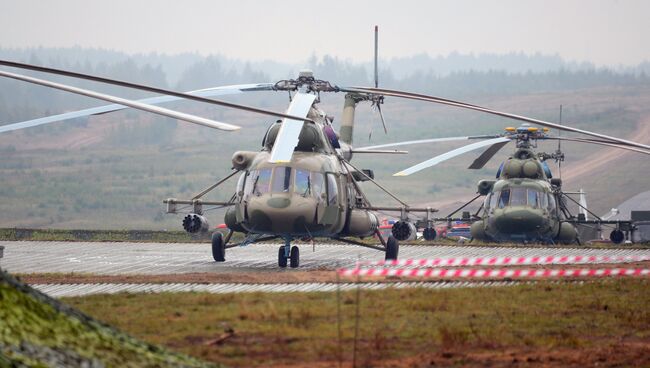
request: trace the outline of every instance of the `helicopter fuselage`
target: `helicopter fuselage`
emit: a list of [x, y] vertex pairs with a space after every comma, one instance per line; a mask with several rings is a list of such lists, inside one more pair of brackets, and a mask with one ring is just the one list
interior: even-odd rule
[[[512, 157], [505, 161], [498, 173], [498, 180], [494, 182], [487, 182], [490, 187], [483, 204], [482, 219], [472, 224], [471, 229], [472, 237], [480, 240], [506, 242], [519, 242], [538, 241], [550, 243], [560, 242], [565, 243], [572, 243], [576, 238], [577, 234], [573, 225], [562, 221], [559, 205], [559, 198], [550, 181], [550, 171], [544, 162], [540, 161], [534, 153], [528, 149], [519, 149]], [[487, 184], [483, 184], [484, 191]], [[479, 183], [479, 192], [482, 187]]]
[[[264, 149], [259, 152], [238, 152], [233, 157], [233, 164], [238, 164], [243, 171], [238, 182], [235, 197], [235, 204], [227, 213], [225, 219], [226, 225], [232, 230], [255, 234], [279, 234], [284, 237], [307, 237], [370, 236], [377, 230], [378, 218], [369, 211], [355, 208], [355, 190], [348, 168], [344, 168], [326, 132], [329, 125], [321, 123], [308, 123], [303, 127], [298, 144], [290, 162], [275, 163], [270, 162], [271, 150], [279, 129], [279, 123], [270, 127], [263, 142]], [[349, 145], [344, 142], [336, 142], [342, 155], [349, 157]]]

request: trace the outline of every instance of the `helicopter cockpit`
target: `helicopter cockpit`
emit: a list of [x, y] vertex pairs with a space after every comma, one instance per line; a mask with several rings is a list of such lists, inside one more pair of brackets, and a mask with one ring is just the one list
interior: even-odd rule
[[[246, 199], [252, 196], [260, 196], [267, 193], [273, 194], [288, 193], [293, 193], [305, 198], [311, 197], [320, 200], [326, 198], [328, 203], [337, 203], [338, 190], [334, 176], [331, 174], [325, 176], [320, 172], [311, 171], [303, 169], [296, 169], [285, 166], [277, 166], [272, 168], [264, 168], [252, 170], [242, 174], [239, 179], [237, 186], [237, 192], [240, 199]], [[327, 187], [326, 182], [325, 177], [327, 177]]]
[[556, 207], [556, 203], [554, 197], [551, 193], [545, 192], [537, 189], [522, 187], [510, 187], [505, 189], [492, 192], [485, 199], [485, 206], [487, 210], [492, 209], [510, 207], [524, 206], [536, 209], [545, 209], [549, 212], [553, 212]]

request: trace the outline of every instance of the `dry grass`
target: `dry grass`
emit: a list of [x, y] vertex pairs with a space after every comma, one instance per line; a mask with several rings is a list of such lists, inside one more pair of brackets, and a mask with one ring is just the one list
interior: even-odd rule
[[[650, 365], [650, 294], [647, 280], [625, 279], [581, 284], [545, 283], [512, 287], [472, 289], [362, 291], [359, 305], [361, 310], [358, 363], [365, 366], [422, 366], [432, 362], [441, 365], [482, 365], [486, 364], [507, 365], [519, 361], [544, 365], [582, 365], [607, 364]], [[335, 366], [340, 353], [346, 363], [352, 360], [356, 303], [355, 291], [340, 294], [342, 348], [339, 352], [336, 293], [240, 294], [213, 295], [209, 294], [101, 295], [65, 300], [86, 312], [149, 342], [165, 345], [200, 358], [233, 366]]]

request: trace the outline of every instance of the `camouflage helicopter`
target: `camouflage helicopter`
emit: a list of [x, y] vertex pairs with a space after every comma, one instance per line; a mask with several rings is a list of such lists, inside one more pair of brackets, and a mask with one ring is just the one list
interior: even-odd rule
[[[191, 206], [191, 211], [183, 220], [183, 228], [189, 232], [207, 231], [209, 226], [204, 214], [205, 206], [228, 207], [224, 220], [229, 230], [225, 237], [216, 231], [212, 237], [212, 254], [215, 261], [225, 262], [225, 249], [281, 237], [285, 242], [278, 250], [278, 266], [299, 267], [299, 248], [290, 244], [296, 238], [327, 237], [385, 252], [385, 259], [396, 259], [399, 251], [398, 240], [410, 239], [416, 230], [409, 214], [421, 214], [426, 225], [425, 237], [435, 237], [433, 207], [411, 207], [375, 181], [372, 170], [362, 170], [349, 163], [354, 154], [383, 153], [405, 153], [404, 151], [380, 150], [375, 147], [352, 149], [355, 109], [360, 102], [368, 102], [377, 108], [385, 128], [380, 108], [386, 96], [450, 105], [550, 127], [559, 127], [553, 123], [498, 111], [457, 101], [408, 92], [378, 88], [376, 66], [374, 87], [341, 87], [316, 78], [309, 72], [301, 73], [297, 79], [268, 83], [217, 87], [183, 93], [111, 79], [10, 61], [0, 60], [0, 65], [62, 75], [148, 91], [162, 96], [133, 101], [8, 72], [0, 71], [0, 76], [21, 80], [113, 102], [109, 105], [2, 126], [0, 132], [9, 131], [71, 118], [115, 111], [130, 107], [222, 130], [236, 130], [240, 127], [162, 108], [154, 105], [180, 99], [188, 99], [283, 118], [269, 127], [263, 139], [261, 152], [236, 152], [232, 159], [233, 173], [189, 199], [165, 199], [168, 213], [179, 213], [178, 205]], [[283, 113], [207, 98], [253, 91], [289, 91], [291, 99], [287, 112]], [[334, 130], [333, 119], [318, 107], [321, 93], [346, 93], [339, 134]], [[366, 180], [376, 185], [400, 204], [394, 207], [372, 206], [359, 185]], [[236, 191], [227, 202], [203, 201], [202, 197], [239, 173]], [[650, 146], [561, 125], [558, 129], [577, 132], [596, 137], [608, 145], [636, 147], [640, 150], [650, 150]], [[385, 239], [378, 230], [379, 221], [374, 211], [398, 211], [401, 219], [393, 225], [392, 235]], [[381, 246], [370, 245], [348, 238], [373, 236], [379, 237]], [[243, 232], [246, 236], [241, 243], [230, 243], [234, 232]]]
[[[381, 145], [370, 147], [374, 149], [405, 145], [469, 139], [488, 139], [447, 152], [395, 174], [395, 176], [406, 176], [465, 153], [482, 148], [489, 147], [471, 163], [468, 169], [480, 169], [503, 147], [510, 142], [515, 142], [516, 148], [513, 154], [501, 164], [496, 174], [496, 180], [482, 180], [478, 182], [477, 196], [446, 217], [437, 220], [452, 221], [451, 216], [484, 195], [486, 197], [474, 217], [469, 217], [469, 213], [459, 220], [471, 221], [471, 238], [485, 241], [530, 242], [558, 243], [569, 244], [580, 241], [576, 225], [583, 224], [614, 224], [615, 228], [610, 234], [610, 239], [615, 243], [621, 243], [625, 238], [623, 230], [628, 231], [630, 227], [629, 221], [609, 221], [601, 219], [563, 191], [561, 178], [554, 178], [546, 160], [554, 160], [560, 169], [565, 157], [559, 142], [567, 141], [610, 146], [650, 155], [649, 151], [623, 144], [616, 144], [603, 140], [554, 136], [548, 135], [549, 128], [540, 129], [524, 122], [520, 127], [507, 127], [504, 134], [477, 136], [429, 139]], [[553, 153], [534, 152], [539, 140], [558, 140], [558, 148]], [[567, 207], [567, 199], [574, 202], [583, 213], [589, 212], [596, 220], [588, 221], [585, 216], [573, 216]]]
[[[299, 248], [290, 244], [295, 238], [312, 239], [316, 237], [327, 237], [385, 252], [385, 259], [397, 259], [399, 248], [398, 240], [391, 236], [385, 239], [378, 230], [379, 220], [374, 211], [402, 211], [404, 220], [411, 213], [424, 213], [430, 222], [436, 209], [409, 206], [376, 182], [372, 170], [359, 170], [349, 162], [354, 153], [377, 153], [400, 154], [406, 151], [365, 150], [357, 151], [352, 148], [355, 109], [360, 102], [369, 102], [378, 108], [383, 101], [382, 95], [362, 92], [350, 92], [346, 94], [340, 133], [333, 131], [332, 118], [319, 108], [320, 94], [326, 92], [340, 92], [339, 88], [325, 81], [315, 79], [311, 72], [303, 71], [296, 80], [285, 80], [274, 83], [218, 87], [182, 93], [66, 71], [1, 60], [0, 65], [58, 74], [155, 92], [165, 96], [133, 101], [8, 72], [0, 71], [0, 76], [21, 80], [109, 101], [115, 104], [2, 126], [0, 133], [67, 119], [119, 110], [130, 107], [222, 130], [234, 130], [240, 127], [161, 108], [153, 105], [185, 98], [284, 118], [271, 125], [263, 138], [261, 152], [239, 151], [232, 156], [232, 173], [192, 198], [184, 200], [170, 198], [164, 200], [168, 213], [179, 213], [178, 205], [189, 205], [193, 209], [183, 220], [183, 228], [190, 233], [210, 230], [204, 214], [205, 206], [229, 207], [224, 218], [229, 230], [225, 237], [218, 231], [212, 234], [212, 254], [215, 261], [223, 263], [228, 248], [281, 237], [286, 243], [278, 249], [278, 266], [299, 267]], [[285, 114], [206, 98], [212, 96], [264, 90], [269, 91], [290, 91], [291, 101]], [[373, 207], [359, 186], [364, 181], [371, 181], [401, 204], [397, 207]], [[202, 197], [240, 172], [235, 194], [227, 202], [203, 201]], [[381, 246], [370, 245], [348, 238], [353, 237], [363, 238], [375, 235], [379, 238]], [[241, 243], [229, 243], [234, 232], [243, 232], [246, 236]], [[398, 225], [415, 232], [414, 224], [401, 220]]]

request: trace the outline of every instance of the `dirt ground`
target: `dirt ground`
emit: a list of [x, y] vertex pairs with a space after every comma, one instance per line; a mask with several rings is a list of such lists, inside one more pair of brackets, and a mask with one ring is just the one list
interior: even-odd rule
[[[601, 347], [595, 348], [567, 348], [563, 347], [553, 348], [511, 348], [467, 347], [461, 350], [448, 350], [421, 354], [414, 356], [388, 360], [358, 359], [357, 367], [408, 368], [443, 367], [455, 366], [470, 367], [594, 367], [607, 367], [650, 366], [650, 341], [630, 338], [614, 342], [605, 349]], [[309, 362], [287, 365], [272, 365], [277, 368], [298, 368], [353, 367], [352, 362], [323, 361], [319, 362]]]

